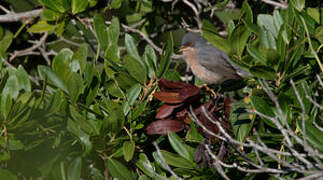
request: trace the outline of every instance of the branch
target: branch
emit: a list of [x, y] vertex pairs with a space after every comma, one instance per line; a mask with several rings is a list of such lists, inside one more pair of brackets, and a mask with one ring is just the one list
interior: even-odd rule
[[37, 42], [32, 46], [28, 48], [21, 50], [14, 51], [14, 52], [11, 57], [10, 56], [9, 62], [13, 61], [16, 57], [28, 55], [35, 50], [41, 47], [41, 45], [45, 43], [45, 42], [47, 38], [48, 34], [47, 32], [45, 33], [44, 34], [39, 41], [35, 41]]
[[17, 13], [11, 12], [4, 15], [0, 15], [0, 22], [14, 22], [21, 21], [38, 16], [39, 16], [39, 14], [44, 10], [42, 9], [35, 9], [37, 10], [26, 11], [28, 12]]
[[288, 5], [281, 3], [270, 0], [263, 0], [261, 1], [267, 4], [272, 5], [278, 8], [286, 9], [288, 6]]

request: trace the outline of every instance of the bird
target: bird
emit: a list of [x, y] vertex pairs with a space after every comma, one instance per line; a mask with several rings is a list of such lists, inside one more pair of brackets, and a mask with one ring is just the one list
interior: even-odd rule
[[201, 36], [195, 33], [189, 32], [183, 36], [181, 44], [181, 50], [183, 53], [186, 64], [190, 68], [194, 75], [198, 77], [202, 81], [208, 84], [220, 84], [225, 81], [230, 79], [237, 80], [242, 80], [245, 76], [250, 76], [252, 75], [248, 72], [235, 65], [223, 51], [217, 48], [212, 45]]

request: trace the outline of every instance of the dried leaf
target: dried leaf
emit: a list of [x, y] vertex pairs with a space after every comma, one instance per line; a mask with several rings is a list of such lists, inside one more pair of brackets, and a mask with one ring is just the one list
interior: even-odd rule
[[184, 124], [182, 122], [174, 120], [168, 119], [166, 120], [160, 120], [152, 122], [146, 129], [147, 130], [147, 134], [151, 135], [154, 134], [158, 134], [167, 135], [169, 131], [172, 132], [176, 132], [180, 131], [184, 128]]
[[180, 94], [176, 92], [155, 92], [153, 96], [159, 100], [164, 102], [167, 103], [174, 104], [181, 103], [185, 100], [180, 96]]
[[162, 119], [166, 118], [172, 114], [175, 109], [183, 105], [181, 104], [175, 105], [163, 104], [158, 110], [156, 115], [155, 118], [158, 119]]

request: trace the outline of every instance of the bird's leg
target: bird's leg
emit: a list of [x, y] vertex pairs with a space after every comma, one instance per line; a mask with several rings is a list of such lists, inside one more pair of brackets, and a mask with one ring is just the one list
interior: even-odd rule
[[217, 98], [217, 94], [216, 93], [213, 89], [209, 88], [207, 84], [203, 84], [202, 86], [201, 84], [201, 88], [205, 88], [207, 92], [208, 91], [211, 95], [215, 100]]

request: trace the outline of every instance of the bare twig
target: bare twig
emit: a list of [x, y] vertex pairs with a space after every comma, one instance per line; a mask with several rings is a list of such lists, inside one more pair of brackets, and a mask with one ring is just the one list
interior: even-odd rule
[[159, 147], [156, 142], [153, 142], [154, 147], [155, 146], [158, 156], [159, 156], [162, 163], [164, 167], [166, 167], [169, 172], [177, 179], [182, 180], [182, 178], [178, 177], [176, 173], [172, 170], [166, 162], [165, 159], [164, 159], [162, 154], [159, 148]]
[[269, 0], [260, 0], [263, 2], [270, 5], [274, 6], [278, 8], [286, 9], [288, 6], [288, 5], [284, 3], [280, 3], [275, 1]]
[[16, 57], [28, 55], [32, 52], [40, 47], [41, 47], [41, 45], [45, 43], [48, 33], [47, 32], [45, 33], [44, 34], [39, 41], [35, 41], [37, 42], [31, 47], [21, 50], [14, 51], [14, 52], [11, 57], [10, 56], [9, 62], [13, 61]]
[[28, 11], [26, 12], [18, 13], [10, 12], [4, 15], [0, 15], [0, 22], [13, 22], [25, 20], [31, 18], [35, 18], [33, 17], [39, 16], [39, 14], [44, 10], [42, 9], [37, 9], [35, 10]]
[[[39, 83], [37, 79], [32, 76], [28, 75], [29, 79], [33, 82], [38, 86], [39, 86]], [[12, 65], [2, 57], [1, 58], [2, 62], [6, 65], [11, 67], [15, 67]]]

